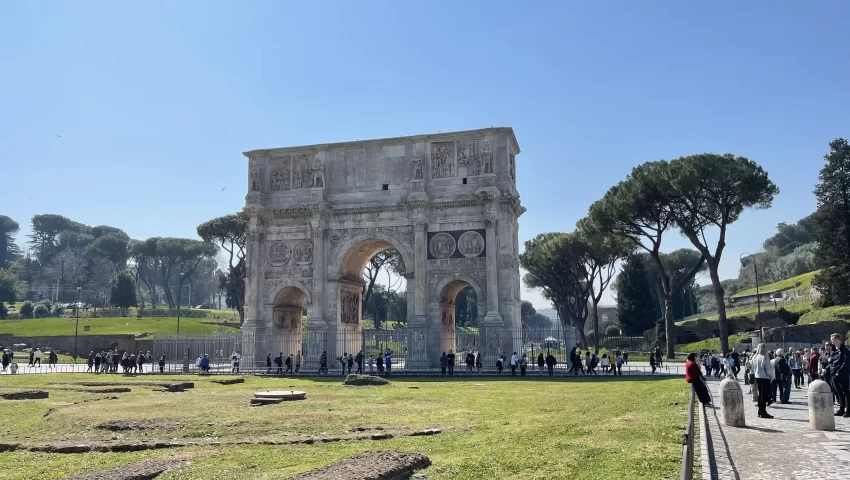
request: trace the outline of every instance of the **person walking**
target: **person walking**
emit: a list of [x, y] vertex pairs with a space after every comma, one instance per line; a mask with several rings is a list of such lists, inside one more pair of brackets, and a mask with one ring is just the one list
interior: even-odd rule
[[537, 363], [539, 371], [539, 375], [542, 377], [545, 364], [545, 362], [544, 357], [542, 352], [541, 351], [538, 355], [537, 359]]
[[483, 370], [483, 359], [480, 351], [476, 352], [475, 353], [475, 363], [478, 375], [479, 374], [481, 374]]
[[793, 353], [792, 357], [788, 361], [788, 365], [791, 370], [794, 382], [794, 388], [799, 389], [801, 388], [801, 383], [803, 382], [802, 371], [802, 361], [801, 354], [799, 351]]
[[698, 363], [696, 353], [693, 352], [688, 355], [685, 367], [686, 367], [686, 382], [692, 385], [699, 401], [704, 405], [711, 405], [711, 398], [706, 385], [706, 380]]
[[608, 374], [611, 363], [610, 362], [610, 357], [606, 354], [601, 357], [601, 361], [600, 364], [602, 368], [602, 373], [604, 374]]
[[653, 355], [654, 356], [650, 356], [651, 375], [652, 374], [653, 376], [656, 370], [657, 362], [657, 361], [656, 357]]
[[521, 376], [525, 376], [526, 375], [527, 363], [527, 357], [525, 353], [523, 353], [523, 354], [519, 361], [520, 374]]
[[792, 379], [792, 371], [787, 360], [786, 359], [784, 350], [780, 348], [776, 352], [775, 372], [777, 384], [779, 388], [779, 402], [782, 404], [790, 404], [790, 394]]
[[475, 360], [475, 356], [473, 352], [469, 351], [465, 356], [465, 358], [466, 370], [467, 374], [472, 374], [473, 372]]
[[446, 357], [448, 373], [449, 376], [453, 376], [455, 363], [455, 355], [452, 349], [450, 349], [448, 354]]
[[758, 417], [769, 419], [774, 417], [766, 412], [766, 408], [770, 393], [771, 384], [775, 376], [775, 371], [770, 359], [764, 343], [760, 343], [756, 348], [752, 361], [754, 373], [758, 390]]
[[267, 355], [266, 362], [267, 370], [266, 374], [271, 374], [272, 360], [270, 352]]
[[232, 366], [231, 373], [234, 374], [239, 374], [240, 368], [240, 362], [242, 357], [241, 353], [238, 349], [232, 356]]
[[846, 418], [850, 418], [850, 352], [843, 341], [842, 335], [834, 332], [830, 337], [830, 341], [834, 348], [835, 352], [830, 361], [830, 371], [836, 395], [839, 402], [839, 409], [834, 416], [842, 416]]
[[511, 357], [510, 362], [511, 374], [512, 376], [516, 376], [516, 371], [518, 364], [518, 360], [519, 360], [516, 352], [514, 351]]
[[285, 366], [284, 375], [288, 373], [292, 374], [293, 372], [293, 365], [294, 361], [293, 356], [291, 353], [287, 358], [285, 362]]
[[32, 366], [34, 367], [36, 363], [40, 369], [41, 365], [42, 351], [38, 347], [35, 352], [35, 361]]
[[347, 359], [348, 374], [350, 375], [351, 373], [352, 368], [354, 364], [354, 358], [352, 354], [348, 354]]
[[392, 352], [388, 350], [386, 354], [385, 355], [385, 367], [386, 375], [389, 376], [391, 372], [392, 360]]
[[327, 352], [325, 351], [324, 350], [320, 357], [320, 365], [318, 373], [320, 376], [323, 372], [326, 376], [328, 374], [327, 359]]
[[160, 358], [158, 364], [160, 373], [164, 373], [165, 360], [165, 356], [163, 353]]
[[440, 357], [441, 376], [445, 376], [447, 371], [447, 357], [446, 352], [442, 352], [442, 354]]
[[283, 373], [283, 352], [279, 352], [274, 358], [274, 363], [275, 369], [274, 374], [277, 375], [282, 375]]
[[302, 363], [302, 358], [301, 351], [297, 351], [296, 355], [295, 356], [295, 372], [294, 370], [295, 376], [299, 374]]
[[363, 374], [363, 370], [364, 353], [362, 349], [358, 352], [358, 353], [355, 358], [355, 361], [357, 365], [357, 368], [356, 373], [359, 374]]

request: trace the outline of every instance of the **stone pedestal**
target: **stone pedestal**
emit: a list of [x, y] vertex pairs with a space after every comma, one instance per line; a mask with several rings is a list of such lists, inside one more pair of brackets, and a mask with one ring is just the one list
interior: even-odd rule
[[810, 383], [808, 390], [809, 418], [810, 427], [814, 430], [827, 431], [835, 431], [835, 423], [833, 411], [833, 396], [830, 386], [825, 382], [821, 380], [816, 380]]
[[723, 423], [730, 426], [741, 427], [746, 427], [744, 407], [744, 399], [742, 390], [738, 382], [732, 378], [726, 378], [721, 382], [720, 389], [720, 398], [721, 416]]
[[434, 365], [434, 358], [436, 358], [437, 365], [439, 365], [439, 354], [432, 351], [430, 339], [431, 336], [427, 324], [427, 317], [422, 316], [420, 317], [414, 317], [408, 325], [407, 334], [407, 353], [405, 371], [422, 371]]

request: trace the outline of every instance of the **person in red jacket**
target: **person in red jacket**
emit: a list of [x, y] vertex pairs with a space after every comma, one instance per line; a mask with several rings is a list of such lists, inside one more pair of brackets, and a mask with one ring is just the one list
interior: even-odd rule
[[702, 404], [707, 405], [711, 404], [711, 398], [706, 385], [706, 381], [699, 366], [696, 362], [696, 353], [690, 353], [687, 358], [687, 361], [685, 366], [686, 374], [686, 381], [692, 385], [699, 400]]
[[813, 348], [811, 354], [809, 358], [808, 369], [809, 383], [819, 378], [818, 375], [818, 369], [819, 365], [820, 355], [817, 348]]

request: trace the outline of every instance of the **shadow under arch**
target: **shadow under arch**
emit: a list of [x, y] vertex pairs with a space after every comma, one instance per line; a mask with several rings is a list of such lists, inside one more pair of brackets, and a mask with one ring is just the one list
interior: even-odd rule
[[293, 355], [296, 359], [297, 363], [300, 364], [303, 326], [303, 310], [306, 303], [310, 303], [310, 292], [302, 283], [294, 281], [284, 281], [278, 287], [271, 298], [272, 310], [272, 334], [270, 338], [269, 353], [279, 352], [285, 356]]

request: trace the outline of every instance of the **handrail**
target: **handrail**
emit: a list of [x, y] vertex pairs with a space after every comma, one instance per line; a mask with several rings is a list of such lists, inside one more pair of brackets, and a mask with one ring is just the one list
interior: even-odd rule
[[683, 447], [680, 480], [693, 480], [694, 450], [694, 422], [695, 400], [695, 388], [691, 385], [689, 404], [688, 422], [685, 431], [682, 436], [682, 443]]

